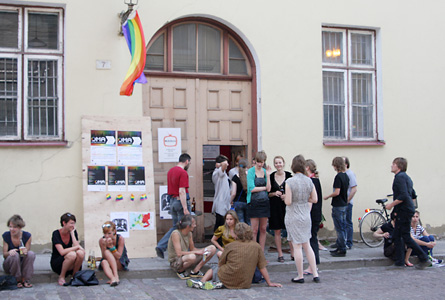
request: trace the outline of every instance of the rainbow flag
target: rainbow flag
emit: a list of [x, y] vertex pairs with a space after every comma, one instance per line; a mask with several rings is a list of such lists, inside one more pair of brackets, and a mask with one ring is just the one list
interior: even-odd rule
[[122, 26], [122, 29], [131, 54], [131, 63], [126, 75], [125, 79], [120, 89], [120, 95], [132, 96], [134, 84], [136, 82], [143, 84], [147, 82], [143, 72], [146, 60], [146, 51], [145, 40], [142, 26], [137, 11], [133, 11]]

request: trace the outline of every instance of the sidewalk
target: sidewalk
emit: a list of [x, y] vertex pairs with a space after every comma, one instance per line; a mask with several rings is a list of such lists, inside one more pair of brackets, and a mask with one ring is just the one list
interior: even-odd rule
[[[371, 248], [362, 243], [355, 243], [353, 249], [348, 251], [346, 257], [332, 257], [328, 251], [320, 251], [320, 261], [319, 270], [342, 269], [368, 267], [390, 266], [394, 263], [383, 256], [383, 246], [376, 248]], [[167, 259], [161, 259], [157, 258], [137, 258], [131, 259], [128, 272], [120, 272], [120, 278], [135, 279], [176, 277], [176, 274], [170, 270], [169, 264]], [[33, 280], [34, 283], [44, 283], [57, 282], [58, 275], [53, 272], [50, 267], [50, 254], [36, 254], [35, 269]], [[290, 260], [290, 254], [284, 253], [285, 263], [277, 262], [277, 253], [272, 249], [266, 252], [266, 258], [269, 263], [267, 267], [269, 272], [289, 272], [296, 271], [295, 263]], [[445, 259], [445, 240], [438, 240], [434, 250], [434, 258]], [[97, 274], [98, 279], [106, 279], [104, 273], [98, 271]], [[210, 262], [210, 264], [217, 264], [216, 255]], [[416, 263], [416, 258], [412, 256], [411, 261]], [[208, 244], [200, 244], [196, 247], [203, 247]], [[84, 270], [86, 267], [86, 263], [84, 263]], [[1, 270], [0, 274], [4, 274]]]

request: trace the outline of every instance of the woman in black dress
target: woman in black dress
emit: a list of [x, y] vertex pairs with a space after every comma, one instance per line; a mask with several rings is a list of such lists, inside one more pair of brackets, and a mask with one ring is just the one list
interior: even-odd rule
[[[281, 243], [281, 230], [285, 229], [284, 218], [285, 218], [286, 206], [284, 200], [285, 181], [293, 175], [289, 172], [284, 170], [284, 166], [285, 162], [283, 156], [276, 156], [273, 161], [274, 161], [274, 167], [278, 170], [270, 174], [270, 179], [271, 189], [269, 193], [270, 207], [269, 229], [274, 230], [275, 242], [278, 254], [278, 262], [284, 262]], [[293, 253], [291, 243], [289, 243], [291, 249], [291, 253]]]
[[[319, 249], [318, 236], [317, 236], [322, 218], [322, 191], [320, 181], [318, 177], [318, 173], [316, 163], [311, 159], [306, 159], [306, 175], [311, 178], [315, 188], [318, 198], [318, 202], [312, 205], [311, 212], [311, 219], [312, 223], [311, 230], [311, 235], [310, 244], [314, 252], [316, 260], [316, 265], [320, 264], [319, 253]], [[312, 270], [310, 266], [304, 271], [304, 275], [308, 275], [312, 274]]]

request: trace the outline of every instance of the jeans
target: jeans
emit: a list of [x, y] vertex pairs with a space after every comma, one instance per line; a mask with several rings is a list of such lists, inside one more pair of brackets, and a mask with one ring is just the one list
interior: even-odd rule
[[414, 251], [412, 252], [417, 254], [420, 262], [425, 262], [428, 258], [427, 254], [423, 252], [419, 245], [411, 238], [410, 229], [411, 219], [414, 214], [405, 212], [397, 212], [397, 214], [393, 236], [395, 247], [395, 254], [396, 258], [395, 265], [400, 266], [405, 266], [405, 243], [408, 249], [410, 248]]
[[[427, 255], [429, 255], [433, 256], [433, 248], [429, 248], [426, 246], [420, 246], [421, 250]], [[434, 237], [431, 235], [427, 236], [422, 236], [419, 240], [423, 241], [427, 243], [430, 242], [435, 241]], [[411, 255], [419, 255], [419, 253], [417, 253], [413, 248], [413, 251]]]
[[240, 222], [242, 222], [246, 223], [250, 225], [250, 219], [248, 215], [247, 208], [247, 204], [246, 202], [242, 202], [236, 201], [238, 202], [234, 202], [234, 207], [237, 214]]
[[353, 232], [352, 213], [353, 205], [349, 203], [348, 203], [346, 211], [346, 246], [348, 247], [352, 247], [353, 245]]
[[346, 214], [347, 206], [342, 206], [338, 207], [332, 207], [332, 216], [336, 232], [337, 232], [337, 239], [336, 243], [338, 247], [338, 251], [342, 252], [346, 252], [346, 245], [345, 241], [346, 235]]
[[[170, 229], [162, 238], [158, 243], [157, 248], [158, 248], [164, 252], [167, 250], [168, 245], [168, 241], [172, 232], [176, 229], [177, 229], [177, 223], [181, 220], [184, 215], [183, 208], [181, 203], [180, 200], [176, 199], [177, 198], [172, 198], [170, 202], [172, 221], [173, 221], [173, 225]], [[190, 207], [190, 202], [191, 201], [187, 200], [187, 208], [190, 212], [191, 208]]]

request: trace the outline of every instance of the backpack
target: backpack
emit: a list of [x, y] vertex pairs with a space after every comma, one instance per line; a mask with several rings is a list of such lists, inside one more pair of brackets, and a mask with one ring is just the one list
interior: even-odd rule
[[76, 272], [73, 278], [69, 283], [65, 283], [64, 286], [83, 286], [98, 285], [99, 283], [98, 279], [96, 278], [95, 271], [93, 270], [84, 270]]
[[4, 275], [0, 276], [0, 290], [13, 290], [17, 289], [17, 281], [15, 277], [10, 275]]

